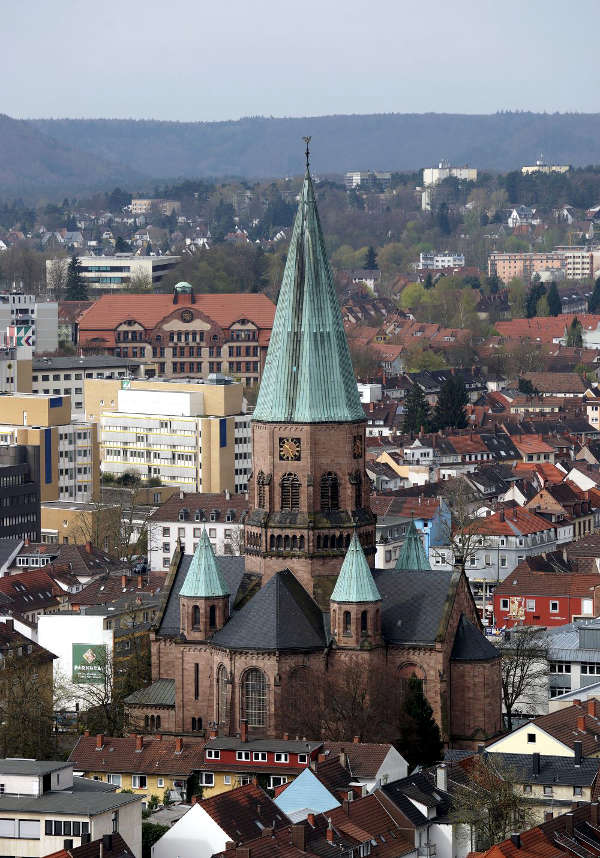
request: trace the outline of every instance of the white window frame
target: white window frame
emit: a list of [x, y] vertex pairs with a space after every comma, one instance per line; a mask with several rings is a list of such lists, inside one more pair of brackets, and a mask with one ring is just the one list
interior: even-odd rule
[[298, 755], [298, 763], [301, 764], [307, 764], [308, 762], [308, 754], [302, 753]]
[[207, 759], [219, 760], [220, 758], [220, 750], [214, 749], [206, 749], [206, 755]]
[[274, 754], [275, 758], [275, 762], [278, 763], [288, 763], [289, 761], [289, 754], [286, 752], [278, 752]]
[[250, 751], [236, 751], [236, 761], [250, 761], [251, 757]]
[[557, 600], [550, 600], [550, 612], [553, 613], [558, 613], [559, 611], [559, 601]]
[[260, 751], [262, 752], [253, 752], [253, 757], [252, 757], [254, 762], [267, 762], [268, 758], [267, 752]]
[[503, 610], [509, 610], [509, 599], [507, 598], [501, 598], [500, 603], [500, 609]]
[[107, 783], [120, 787], [122, 786], [122, 778], [121, 774], [117, 773], [109, 773], [107, 776]]

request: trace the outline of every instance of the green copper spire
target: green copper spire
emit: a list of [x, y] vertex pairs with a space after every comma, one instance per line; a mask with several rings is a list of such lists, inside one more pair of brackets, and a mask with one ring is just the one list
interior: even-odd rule
[[357, 535], [355, 531], [349, 546], [333, 591], [330, 600], [343, 603], [370, 602], [381, 601], [381, 596], [373, 578], [372, 573]]
[[424, 549], [422, 541], [415, 526], [414, 521], [410, 522], [407, 536], [403, 544], [395, 565], [395, 570], [416, 571], [432, 571]]
[[196, 598], [211, 598], [229, 595], [229, 591], [216, 562], [212, 547], [207, 535], [205, 527], [191, 562], [179, 595]]
[[284, 272], [267, 356], [253, 419], [257, 421], [310, 423], [363, 421], [365, 416], [360, 400], [333, 280], [320, 224], [310, 172], [307, 165]]

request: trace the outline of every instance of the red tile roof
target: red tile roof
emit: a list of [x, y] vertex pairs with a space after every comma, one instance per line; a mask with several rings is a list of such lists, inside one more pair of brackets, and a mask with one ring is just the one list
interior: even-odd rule
[[393, 746], [387, 743], [373, 743], [341, 742], [325, 741], [324, 746], [324, 752], [329, 756], [338, 757], [343, 750], [347, 757], [349, 771], [353, 776], [367, 779], [375, 777], [390, 750]]
[[[600, 739], [600, 700], [593, 698], [589, 699], [584, 703], [577, 703], [535, 719], [531, 722], [570, 748], [574, 750], [574, 741], [581, 741], [584, 756], [597, 755]], [[596, 716], [588, 714], [588, 709], [595, 707]], [[583, 731], [579, 728], [578, 718], [583, 718]]]
[[381, 495], [373, 494], [371, 497], [371, 507], [374, 513], [378, 516], [392, 516], [394, 515], [428, 519], [433, 519], [439, 511], [440, 503], [439, 499], [426, 497], [400, 497], [392, 495]]
[[530, 339], [551, 343], [554, 339], [561, 338], [564, 334], [565, 328], [569, 326], [575, 317], [586, 330], [596, 330], [600, 322], [600, 314], [564, 314], [556, 317], [537, 317], [529, 319], [514, 319], [510, 321], [497, 321], [494, 326], [502, 337], [513, 339]]
[[68, 760], [74, 763], [75, 768], [87, 772], [122, 773], [126, 772], [168, 774], [189, 776], [192, 772], [203, 768], [203, 758], [204, 740], [184, 739], [181, 753], [176, 753], [176, 739], [172, 737], [142, 737], [142, 750], [136, 751], [137, 736], [133, 735], [125, 737], [103, 737], [103, 748], [97, 751], [97, 736], [81, 736], [71, 753]]
[[556, 453], [556, 448], [545, 442], [536, 435], [520, 435], [512, 437], [512, 441], [522, 455], [542, 453]]
[[216, 795], [199, 802], [201, 806], [229, 837], [233, 841], [238, 843], [253, 839], [265, 828], [281, 829], [289, 825], [289, 820], [266, 793], [259, 787], [251, 783], [239, 788]]
[[160, 592], [166, 579], [166, 572], [154, 572], [142, 577], [142, 586], [138, 587], [138, 576], [127, 577], [120, 575], [104, 575], [96, 578], [78, 592], [69, 597], [71, 605], [104, 605], [116, 601], [125, 594], [144, 593], [154, 594]]
[[[471, 525], [473, 533], [491, 536], [496, 535], [506, 535], [510, 536], [535, 533], [548, 530], [551, 526], [548, 521], [526, 510], [516, 504], [515, 506], [500, 509], [491, 515], [483, 518], [477, 518]], [[504, 512], [504, 521], [501, 517]]]
[[600, 574], [588, 574], [557, 572], [550, 569], [546, 571], [532, 570], [526, 562], [522, 562], [509, 574], [505, 580], [495, 586], [495, 595], [544, 596], [551, 597], [565, 595], [579, 597], [591, 597], [595, 588], [600, 588]]

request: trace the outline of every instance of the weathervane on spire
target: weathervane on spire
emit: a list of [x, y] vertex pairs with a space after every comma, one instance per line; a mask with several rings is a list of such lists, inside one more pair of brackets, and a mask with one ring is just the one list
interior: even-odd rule
[[311, 140], [311, 136], [305, 136], [301, 139], [303, 139], [306, 145], [305, 155], [306, 159], [306, 165], [307, 169], [309, 168], [309, 164], [310, 152], [309, 145]]

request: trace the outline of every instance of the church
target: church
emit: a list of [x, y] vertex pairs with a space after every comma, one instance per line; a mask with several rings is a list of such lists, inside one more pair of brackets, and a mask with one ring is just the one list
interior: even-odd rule
[[128, 698], [128, 712], [144, 728], [190, 734], [211, 729], [230, 737], [247, 725], [249, 735], [275, 737], [290, 729], [290, 701], [301, 708], [308, 692], [326, 694], [329, 683], [351, 665], [387, 689], [399, 689], [413, 674], [421, 680], [446, 744], [469, 748], [501, 731], [500, 665], [497, 651], [483, 634], [464, 570], [431, 571], [414, 524], [394, 570], [375, 570], [375, 517], [369, 506], [370, 483], [365, 470], [365, 416], [359, 396], [321, 228], [308, 159], [258, 398], [252, 417], [253, 469], [249, 486], [250, 511], [245, 522], [244, 557], [215, 557], [205, 531], [193, 556], [181, 555], [169, 571], [162, 606], [151, 636], [153, 683]]

